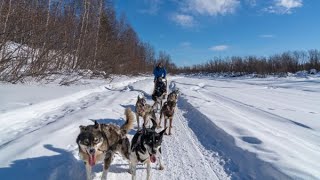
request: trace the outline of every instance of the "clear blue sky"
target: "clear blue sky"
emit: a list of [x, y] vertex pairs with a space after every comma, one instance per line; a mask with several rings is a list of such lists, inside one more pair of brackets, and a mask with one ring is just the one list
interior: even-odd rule
[[114, 4], [118, 13], [125, 13], [127, 18], [142, 40], [148, 42], [153, 45], [156, 51], [163, 50], [170, 54], [174, 62], [179, 66], [196, 64], [204, 62], [215, 56], [230, 56], [234, 55], [241, 56], [251, 55], [266, 56], [290, 50], [299, 50], [320, 49], [320, 0], [115, 0]]

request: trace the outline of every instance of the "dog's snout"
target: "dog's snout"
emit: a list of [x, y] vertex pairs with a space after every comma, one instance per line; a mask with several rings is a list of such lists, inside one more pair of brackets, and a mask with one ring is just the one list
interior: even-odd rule
[[154, 149], [152, 149], [152, 154], [156, 154], [156, 150]]
[[95, 153], [95, 149], [90, 149], [89, 152], [90, 154], [94, 154]]

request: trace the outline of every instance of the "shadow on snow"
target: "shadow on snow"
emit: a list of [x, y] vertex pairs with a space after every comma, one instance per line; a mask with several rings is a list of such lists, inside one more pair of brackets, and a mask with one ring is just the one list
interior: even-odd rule
[[86, 175], [85, 174], [85, 170], [84, 163], [74, 158], [73, 153], [63, 149], [57, 148], [47, 144], [43, 146], [46, 149], [57, 153], [57, 155], [49, 156], [43, 156], [32, 158], [23, 159], [14, 161], [10, 166], [11, 167], [0, 168], [0, 175], [1, 179], [12, 180], [23, 180], [28, 179], [39, 180], [68, 179], [75, 179], [80, 180], [85, 179]]

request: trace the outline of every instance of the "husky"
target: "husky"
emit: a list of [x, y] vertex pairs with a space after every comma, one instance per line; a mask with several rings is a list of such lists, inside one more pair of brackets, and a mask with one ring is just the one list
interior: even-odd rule
[[93, 166], [98, 162], [103, 160], [104, 164], [103, 173], [101, 179], [105, 180], [107, 177], [108, 170], [116, 152], [122, 155], [125, 159], [129, 160], [130, 156], [130, 144], [129, 140], [126, 135], [133, 126], [134, 117], [132, 112], [130, 108], [125, 109], [126, 122], [120, 127], [113, 124], [99, 124], [95, 121], [94, 125], [80, 126], [80, 133], [77, 138], [76, 141], [79, 147], [79, 156], [84, 162], [86, 169], [87, 180], [91, 180], [92, 178], [91, 171]]
[[155, 109], [158, 109], [158, 104], [159, 106], [160, 104], [160, 108], [159, 109], [161, 109], [163, 103], [163, 99], [165, 99], [167, 94], [167, 85], [166, 81], [161, 78], [163, 77], [160, 77], [156, 80], [154, 90], [152, 94], [152, 98], [154, 101], [154, 103], [152, 107]]
[[172, 122], [175, 110], [176, 105], [176, 101], [168, 101], [166, 102], [165, 102], [160, 112], [160, 118], [159, 122], [160, 121], [158, 125], [158, 128], [161, 128], [161, 121], [163, 116], [164, 118], [164, 127], [166, 130], [167, 126], [167, 120], [169, 119], [170, 123], [169, 121], [169, 134], [165, 133], [165, 135], [171, 135]]
[[156, 119], [156, 115], [154, 110], [151, 105], [147, 104], [145, 99], [143, 96], [141, 99], [139, 95], [136, 104], [135, 110], [136, 118], [138, 126], [138, 130], [140, 130], [140, 126], [139, 119], [140, 115], [143, 119], [143, 126], [146, 126], [148, 123], [148, 117], [150, 117], [154, 119]]
[[168, 95], [167, 100], [168, 101], [173, 101], [177, 102], [178, 98], [178, 96], [180, 93], [179, 89], [177, 89], [173, 91]]
[[144, 128], [136, 133], [132, 139], [131, 146], [131, 150], [129, 168], [130, 172], [132, 175], [132, 180], [136, 180], [136, 166], [139, 162], [145, 164], [146, 162], [147, 166], [147, 180], [150, 180], [151, 163], [155, 163], [158, 159], [159, 170], [163, 170], [164, 169], [164, 165], [162, 164], [161, 149], [161, 145], [163, 137], [163, 135], [166, 130], [166, 129], [158, 133], [155, 131], [156, 127], [156, 123], [154, 119], [151, 119], [154, 125], [150, 128]]

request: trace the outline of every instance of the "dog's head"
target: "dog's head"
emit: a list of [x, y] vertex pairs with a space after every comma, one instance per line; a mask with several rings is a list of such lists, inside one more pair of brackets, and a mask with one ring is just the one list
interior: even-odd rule
[[178, 96], [180, 93], [178, 89], [177, 89], [173, 91], [168, 95], [168, 101], [177, 101], [178, 100]]
[[156, 80], [159, 82], [163, 82], [163, 78], [162, 77], [158, 77]]
[[156, 160], [156, 155], [160, 148], [161, 148], [161, 144], [163, 139], [164, 132], [167, 130], [165, 129], [160, 132], [159, 133], [155, 131], [155, 128], [151, 127], [153, 128], [150, 128], [144, 129], [143, 140], [144, 145], [146, 149], [149, 154], [150, 158], [150, 161], [154, 163]]
[[174, 94], [176, 94], [177, 98], [180, 94], [180, 91], [178, 87], [176, 90], [175, 88], [174, 92], [173, 90]]
[[96, 164], [96, 158], [98, 154], [102, 153], [100, 149], [103, 143], [103, 134], [100, 128], [101, 125], [99, 124], [95, 121], [95, 124], [93, 125], [84, 126], [80, 126], [80, 133], [77, 138], [77, 144], [79, 145], [79, 149], [88, 156], [88, 159], [83, 159], [92, 166]]
[[142, 106], [145, 106], [146, 104], [146, 99], [143, 97], [138, 96], [138, 98], [136, 104], [138, 104]]

